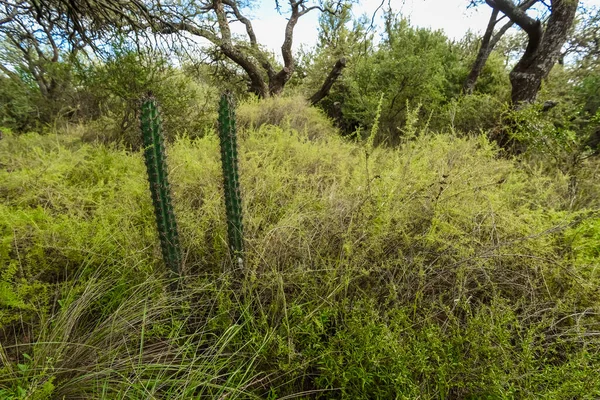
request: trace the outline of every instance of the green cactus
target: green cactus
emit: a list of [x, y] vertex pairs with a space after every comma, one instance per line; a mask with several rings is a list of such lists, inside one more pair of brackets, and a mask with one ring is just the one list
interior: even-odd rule
[[171, 199], [168, 178], [164, 143], [159, 112], [154, 98], [151, 95], [144, 99], [141, 110], [141, 128], [143, 140], [145, 160], [155, 213], [163, 258], [166, 265], [172, 273], [173, 277], [178, 277], [182, 260], [177, 227]]
[[225, 201], [227, 220], [229, 248], [233, 259], [241, 266], [243, 258], [243, 236], [242, 207], [239, 182], [235, 114], [232, 98], [230, 94], [225, 94], [221, 97], [219, 111], [219, 135], [220, 139]]

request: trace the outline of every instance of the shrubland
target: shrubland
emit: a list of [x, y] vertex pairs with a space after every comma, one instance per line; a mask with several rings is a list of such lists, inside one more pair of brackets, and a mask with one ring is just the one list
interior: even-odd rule
[[[252, 77], [213, 46], [194, 54], [184, 41], [165, 52], [166, 39], [145, 43], [118, 32], [98, 55], [63, 47], [56, 61], [40, 52], [30, 65], [19, 59], [19, 48], [0, 31], [0, 238], [0, 399], [163, 399], [216, 398], [431, 399], [498, 398], [596, 399], [600, 397], [600, 199], [599, 172], [600, 114], [598, 57], [591, 45], [594, 32], [578, 27], [570, 39], [578, 53], [553, 68], [532, 104], [511, 104], [509, 75], [524, 36], [507, 36], [495, 46], [470, 95], [461, 89], [480, 45], [472, 33], [457, 42], [440, 31], [418, 28], [388, 11], [380, 40], [376, 40], [367, 17], [354, 19], [348, 4], [336, 14], [323, 14], [319, 22], [319, 45], [296, 54], [295, 70], [282, 95], [260, 98], [251, 93], [253, 81], [271, 81], [269, 76]], [[140, 99], [150, 93], [159, 103], [166, 137], [169, 173], [183, 256], [181, 287], [174, 291], [163, 264], [146, 173], [139, 125]], [[218, 94], [226, 91], [236, 98], [245, 253], [243, 271], [233, 269], [228, 247], [216, 115]], [[325, 98], [311, 107], [307, 99], [318, 90], [331, 65], [343, 57], [347, 65]], [[280, 61], [257, 45], [246, 54], [284, 71]], [[53, 93], [42, 93], [39, 76], [52, 85]]]
[[[211, 129], [200, 139], [181, 135], [167, 147], [175, 203], [185, 260], [183, 289], [173, 293], [167, 290], [141, 152], [128, 150], [122, 145], [83, 141], [87, 127], [76, 125], [47, 135], [6, 133], [0, 143], [1, 310], [0, 320], [2, 372], [0, 382], [2, 398], [367, 398], [594, 398], [600, 395], [598, 330], [599, 234], [597, 163], [592, 158], [582, 161], [589, 193], [581, 202], [570, 188], [570, 176], [557, 168], [540, 169], [533, 163], [501, 157], [501, 151], [484, 135], [439, 134], [423, 131], [395, 148], [372, 147], [325, 130], [317, 136], [304, 125], [282, 121], [280, 125], [248, 123], [240, 134], [240, 159], [247, 252], [243, 277], [229, 270], [217, 137]], [[243, 121], [257, 121], [274, 109], [307, 107], [300, 99], [280, 99], [257, 108], [255, 101], [239, 107]], [[324, 123], [314, 111], [306, 110], [309, 127]]]

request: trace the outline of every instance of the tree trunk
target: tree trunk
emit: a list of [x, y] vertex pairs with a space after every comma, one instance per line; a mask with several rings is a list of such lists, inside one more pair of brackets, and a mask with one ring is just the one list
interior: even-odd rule
[[338, 60], [329, 74], [321, 87], [316, 93], [311, 96], [309, 100], [311, 105], [314, 105], [327, 96], [336, 80], [338, 79], [346, 65], [346, 58], [342, 58]]
[[[492, 51], [500, 40], [509, 29], [516, 23], [510, 19], [494, 36], [493, 32], [496, 25], [502, 18], [498, 19], [499, 12], [498, 8], [493, 7], [493, 10], [481, 43], [478, 54], [470, 72], [463, 86], [463, 92], [466, 94], [472, 94], [474, 90], [477, 81]], [[518, 8], [525, 11], [532, 7], [539, 0], [525, 0]]]
[[542, 82], [547, 76], [559, 57], [560, 51], [566, 40], [569, 30], [573, 23], [578, 5], [578, 0], [553, 0], [552, 5], [552, 12], [544, 33], [540, 22], [535, 20], [535, 25], [527, 30], [529, 41], [525, 52], [510, 74], [512, 89], [511, 99], [514, 106], [518, 107], [522, 104], [534, 102]]
[[291, 77], [293, 73], [294, 68], [291, 69], [287, 67], [283, 67], [280, 71], [271, 78], [269, 82], [269, 88], [268, 88], [270, 96], [277, 96], [281, 94], [286, 84]]
[[[532, 18], [525, 13], [525, 9], [514, 4], [513, 0], [484, 0], [491, 7], [499, 10], [528, 34], [528, 44], [523, 55], [511, 72], [509, 76], [512, 88], [511, 99], [514, 108], [518, 109], [525, 104], [534, 102], [542, 82], [547, 76], [559, 57], [561, 49], [566, 40], [569, 31], [574, 21], [579, 0], [552, 0], [550, 6], [551, 12], [545, 31], [541, 22]], [[509, 150], [512, 154], [522, 152], [522, 145], [512, 139], [508, 133], [508, 128], [515, 122], [510, 119], [504, 121], [505, 127], [501, 128], [494, 139], [502, 148]]]
[[483, 37], [481, 43], [476, 59], [468, 76], [463, 85], [463, 92], [466, 94], [472, 94], [474, 90], [477, 80], [487, 61], [492, 49], [490, 42], [492, 38], [494, 28], [497, 22], [497, 18], [499, 13], [498, 9], [494, 8], [487, 27]]

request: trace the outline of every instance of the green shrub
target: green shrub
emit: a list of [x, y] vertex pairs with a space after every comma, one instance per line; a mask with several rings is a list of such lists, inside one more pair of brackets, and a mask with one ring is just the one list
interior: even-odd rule
[[[569, 104], [560, 104], [549, 112], [545, 112], [540, 104], [534, 104], [510, 112], [506, 118], [512, 125], [507, 130], [511, 138], [522, 148], [526, 149], [524, 157], [530, 162], [548, 170], [559, 170], [573, 178], [575, 184], [579, 175], [587, 173], [586, 169], [595, 169], [596, 160], [592, 158], [597, 149], [590, 148], [590, 144], [598, 128], [598, 122], [596, 118], [579, 118], [580, 113]], [[573, 185], [572, 190], [577, 189]]]
[[[335, 118], [337, 124], [345, 134], [350, 135], [360, 126], [365, 132], [371, 129], [382, 93], [384, 97], [379, 123], [381, 132], [377, 141], [393, 145], [400, 143], [403, 136], [402, 128], [406, 123], [409, 116], [408, 110], [419, 109], [419, 128], [426, 126], [431, 117], [440, 110], [442, 106], [460, 93], [462, 83], [468, 72], [468, 65], [465, 59], [468, 53], [460, 44], [451, 42], [442, 31], [412, 27], [408, 20], [389, 15], [386, 24], [386, 31], [378, 45], [374, 46], [363, 35], [359, 38], [349, 39], [345, 46], [352, 55], [342, 75], [332, 88], [331, 93], [319, 105], [325, 109], [327, 114]], [[307, 82], [314, 92], [322, 82], [323, 70], [322, 57], [330, 51], [329, 46], [323, 46], [322, 53], [316, 55], [317, 60], [308, 71]]]
[[[83, 268], [93, 269], [103, 265], [126, 261], [130, 267], [118, 272], [127, 276], [148, 272], [148, 264], [155, 255], [132, 251], [128, 243], [132, 240], [153, 248], [152, 210], [143, 176], [143, 164], [140, 159], [128, 157], [124, 152], [73, 142], [72, 138], [26, 134], [17, 137], [11, 136], [0, 141], [1, 158], [11, 167], [1, 171], [0, 238], [0, 273], [5, 300], [35, 312], [43, 312], [48, 301], [47, 292], [57, 283], [70, 280]], [[9, 307], [8, 316], [20, 315], [18, 310], [11, 312]]]
[[[151, 52], [139, 53], [131, 49], [116, 47], [114, 55], [104, 63], [92, 65], [81, 69], [80, 76], [86, 91], [93, 97], [81, 106], [92, 108], [86, 112], [96, 114], [93, 121], [86, 129], [84, 139], [88, 141], [99, 141], [103, 143], [122, 143], [131, 148], [139, 148], [142, 144], [139, 129], [139, 117], [140, 99], [151, 92], [161, 105], [165, 134], [168, 140], [173, 140], [177, 135], [202, 136], [213, 124], [216, 114], [217, 91], [205, 84], [195, 81], [180, 70], [170, 65], [164, 56]], [[99, 107], [99, 112], [93, 110]]]
[[25, 130], [34, 126], [36, 121], [36, 109], [35, 104], [40, 96], [36, 95], [34, 89], [26, 86], [23, 82], [18, 82], [5, 76], [0, 76], [0, 126], [9, 127], [18, 131]]
[[247, 130], [258, 129], [263, 125], [273, 125], [292, 130], [309, 139], [317, 139], [335, 135], [337, 131], [332, 124], [322, 112], [316, 108], [309, 106], [306, 100], [301, 97], [275, 97], [263, 100], [254, 98], [241, 104], [237, 111], [238, 126], [242, 129]]
[[449, 128], [454, 131], [469, 134], [478, 134], [482, 132], [488, 132], [501, 124], [503, 116], [509, 107], [508, 103], [503, 102], [496, 97], [488, 94], [483, 94], [475, 93], [475, 94], [458, 97], [447, 104], [437, 113], [433, 117], [432, 125], [439, 130], [444, 130]]

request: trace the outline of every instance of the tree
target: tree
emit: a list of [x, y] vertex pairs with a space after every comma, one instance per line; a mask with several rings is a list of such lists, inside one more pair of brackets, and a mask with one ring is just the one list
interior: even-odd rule
[[564, 63], [565, 58], [569, 57], [574, 58], [577, 70], [581, 70], [592, 69], [600, 64], [600, 8], [584, 8], [574, 27], [573, 31], [570, 35], [559, 59], [560, 64]]
[[355, 58], [350, 55], [348, 66], [343, 78], [332, 90], [331, 95], [321, 104], [338, 123], [344, 133], [353, 134], [359, 126], [368, 130], [377, 119], [380, 133], [376, 140], [392, 145], [397, 144], [406, 133], [405, 127], [408, 120], [414, 121], [418, 117], [423, 117], [422, 121], [425, 125], [434, 113], [450, 98], [460, 93], [460, 87], [466, 73], [462, 60], [463, 53], [460, 45], [449, 40], [442, 32], [410, 26], [410, 22], [395, 15], [387, 15], [388, 19], [381, 42], [376, 47], [370, 41], [366, 44], [366, 51], [361, 51]]
[[[336, 14], [328, 13], [322, 13], [319, 18], [317, 45], [308, 52], [303, 54], [303, 68], [308, 73], [304, 80], [305, 86], [311, 90], [317, 90], [309, 99], [311, 104], [321, 103], [321, 107], [332, 117], [337, 120], [339, 108], [333, 106], [334, 102], [330, 96], [328, 101], [320, 102], [329, 95], [334, 83], [344, 85], [338, 78], [348, 64], [354, 65], [357, 58], [365, 54], [371, 45], [372, 37], [366, 26], [367, 21], [363, 18], [357, 20], [353, 19], [351, 3], [343, 4]], [[323, 75], [328, 76], [323, 83]], [[332, 63], [335, 67], [330, 70]], [[334, 3], [330, 2], [330, 9]]]
[[[527, 33], [528, 43], [524, 53], [510, 73], [510, 79], [512, 88], [511, 99], [513, 104], [518, 107], [521, 103], [530, 103], [535, 100], [543, 79], [547, 77], [550, 71], [560, 56], [560, 51], [566, 40], [573, 24], [578, 6], [580, 0], [551, 0], [549, 5], [543, 1], [550, 13], [547, 21], [544, 25], [541, 20], [533, 18], [526, 13], [528, 1], [519, 5], [515, 4], [513, 0], [484, 0], [493, 10], [492, 19], [496, 19], [493, 15], [501, 13]], [[471, 4], [478, 4], [482, 1], [471, 1]]]
[[513, 104], [517, 106], [521, 103], [530, 103], [534, 101], [540, 88], [543, 79], [546, 78], [559, 57], [561, 49], [574, 22], [579, 0], [552, 0], [550, 6], [550, 16], [544, 30], [541, 21], [533, 19], [520, 9], [510, 0], [485, 0], [489, 4], [496, 7], [526, 32], [528, 36], [528, 44], [523, 55], [510, 74], [510, 78], [512, 89], [511, 97]]
[[[473, 93], [477, 81], [492, 51], [496, 46], [500, 40], [515, 23], [511, 20], [507, 21], [498, 31], [494, 33], [496, 25], [507, 17], [505, 16], [499, 17], [500, 10], [494, 6], [486, 30], [481, 40], [478, 53], [468, 76], [463, 85], [463, 92], [467, 94]], [[526, 11], [540, 0], [526, 0], [517, 6], [521, 10]]]
[[[295, 60], [292, 49], [295, 26], [301, 17], [314, 10], [335, 14], [340, 10], [344, 0], [339, 0], [326, 6], [306, 0], [288, 0], [285, 6], [276, 1], [277, 9], [288, 16], [281, 52], [283, 65], [279, 66], [272, 62], [269, 52], [258, 44], [251, 20], [244, 13], [251, 5], [240, 0], [169, 0], [165, 1], [153, 0], [98, 0], [81, 2], [69, 0], [0, 0], [0, 34], [4, 32], [8, 36], [15, 36], [9, 31], [15, 27], [20, 28], [22, 20], [34, 30], [27, 35], [38, 38], [36, 32], [45, 31], [45, 43], [54, 48], [53, 43], [58, 36], [65, 40], [58, 47], [66, 43], [79, 48], [84, 44], [98, 50], [98, 41], [107, 41], [105, 37], [124, 34], [134, 38], [147, 33], [161, 35], [176, 35], [177, 39], [201, 38], [207, 40], [229, 59], [245, 72], [248, 77], [250, 90], [261, 97], [279, 95], [295, 71]], [[231, 25], [235, 22], [243, 23], [247, 38], [239, 38], [232, 34]], [[339, 62], [333, 69], [340, 69]]]
[[[6, 78], [15, 92], [23, 94], [21, 100], [29, 105], [20, 109], [29, 109], [42, 122], [48, 122], [58, 111], [66, 111], [65, 107], [71, 94], [71, 60], [84, 48], [85, 42], [73, 27], [72, 20], [67, 18], [63, 11], [46, 7], [47, 3], [23, 0], [12, 2], [0, 0], [0, 74]], [[22, 115], [21, 125], [27, 119]]]
[[146, 5], [139, 0], [122, 1], [115, 0], [74, 1], [68, 0], [0, 0], [0, 41], [2, 45], [0, 53], [0, 71], [9, 78], [15, 80], [21, 79], [23, 74], [29, 75], [38, 87], [41, 95], [50, 102], [55, 100], [62, 90], [60, 77], [55, 72], [64, 61], [75, 56], [86, 47], [98, 49], [98, 43], [105, 39], [107, 34], [113, 35], [125, 27], [141, 27], [140, 21], [150, 19]]
[[[323, 13], [338, 13], [343, 4], [343, 0], [339, 0], [326, 6], [319, 3], [312, 3], [308, 0], [288, 0], [286, 12], [288, 17], [281, 48], [283, 64], [280, 68], [272, 63], [268, 52], [258, 43], [251, 20], [244, 15], [244, 9], [246, 5], [234, 0], [213, 0], [199, 3], [187, 3], [185, 7], [168, 8], [164, 5], [159, 5], [154, 13], [157, 17], [152, 21], [151, 26], [155, 32], [165, 34], [184, 32], [196, 37], [204, 38], [219, 49], [224, 55], [245, 71], [250, 81], [250, 90], [260, 97], [269, 97], [281, 94], [286, 84], [295, 72], [296, 61], [292, 52], [293, 39], [295, 26], [300, 18], [313, 10], [317, 10]], [[231, 24], [236, 21], [245, 25], [246, 39], [237, 38], [232, 35]], [[283, 13], [283, 7], [277, 2], [277, 9]], [[338, 64], [333, 66], [334, 70], [341, 68]]]

